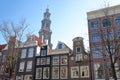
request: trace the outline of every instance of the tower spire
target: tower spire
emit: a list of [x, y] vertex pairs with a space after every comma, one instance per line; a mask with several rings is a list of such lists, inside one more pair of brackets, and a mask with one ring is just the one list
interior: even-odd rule
[[51, 37], [52, 31], [50, 29], [51, 20], [50, 19], [50, 15], [51, 15], [49, 11], [49, 8], [47, 6], [46, 12], [44, 14], [43, 20], [40, 22], [42, 23], [41, 28], [39, 32], [39, 37], [43, 40], [43, 44], [48, 44], [51, 49], [52, 47], [51, 41]]

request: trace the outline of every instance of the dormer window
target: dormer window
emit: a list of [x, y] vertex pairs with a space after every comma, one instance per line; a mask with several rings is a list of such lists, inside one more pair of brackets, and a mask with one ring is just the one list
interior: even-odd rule
[[46, 50], [41, 50], [41, 56], [46, 56], [47, 52]]
[[40, 53], [42, 57], [43, 56], [46, 56], [47, 54], [47, 46], [42, 46], [41, 49]]
[[80, 47], [77, 47], [76, 49], [76, 53], [80, 53]]
[[62, 49], [63, 47], [63, 45], [62, 44], [58, 44], [58, 49]]

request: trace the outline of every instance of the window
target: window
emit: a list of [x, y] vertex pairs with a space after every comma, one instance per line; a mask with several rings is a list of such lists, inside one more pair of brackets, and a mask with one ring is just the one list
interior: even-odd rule
[[28, 57], [33, 57], [34, 52], [34, 48], [29, 48]]
[[9, 68], [7, 66], [5, 69], [5, 73], [8, 73], [9, 72]]
[[21, 56], [21, 58], [25, 58], [26, 56], [26, 55], [27, 50], [26, 49], [22, 49]]
[[104, 38], [105, 42], [107, 40], [113, 40], [114, 38], [113, 33], [110, 29], [109, 31], [105, 31], [104, 34]]
[[67, 65], [68, 61], [67, 58], [68, 60], [67, 56], [61, 56], [61, 65]]
[[50, 76], [49, 71], [49, 67], [44, 67], [43, 72], [43, 79], [49, 79]]
[[118, 31], [117, 29], [117, 35], [119, 39], [120, 37], [120, 28]]
[[45, 65], [46, 63], [46, 58], [41, 58], [41, 65]]
[[50, 64], [50, 57], [47, 57], [47, 59], [46, 64]]
[[116, 26], [120, 26], [120, 16], [118, 16], [115, 18], [115, 22]]
[[19, 72], [23, 72], [24, 70], [24, 68], [25, 62], [20, 62], [19, 71]]
[[0, 73], [4, 72], [4, 65], [1, 65], [0, 68]]
[[108, 73], [110, 74], [108, 74], [109, 78], [113, 78], [113, 75], [111, 66], [110, 62], [107, 62]]
[[79, 78], [79, 67], [75, 66], [76, 67], [71, 67], [71, 78]]
[[95, 64], [94, 65], [95, 77], [97, 79], [103, 79], [104, 77], [104, 73], [103, 64], [97, 63]]
[[78, 46], [76, 49], [76, 53], [79, 53], [80, 52], [80, 48]]
[[52, 79], [59, 79], [59, 67], [53, 67], [52, 70]]
[[40, 65], [40, 58], [37, 58], [37, 65]]
[[62, 49], [62, 44], [58, 44], [58, 49]]
[[41, 56], [46, 56], [47, 52], [47, 50], [41, 50]]
[[53, 65], [59, 65], [59, 56], [54, 56], [53, 59]]
[[6, 56], [5, 53], [2, 57], [2, 62], [6, 62]]
[[75, 61], [82, 61], [82, 54], [76, 54], [75, 59]]
[[[113, 74], [110, 62], [107, 62], [107, 68], [108, 66], [107, 70], [108, 68], [109, 78], [113, 78]], [[115, 67], [117, 78], [120, 78], [120, 74], [119, 67], [118, 63], [115, 63]]]
[[61, 72], [60, 74], [60, 78], [63, 79], [67, 79], [68, 77], [68, 71], [66, 66], [62, 67], [61, 67], [60, 73]]
[[32, 61], [27, 61], [27, 66], [26, 71], [31, 71], [32, 69]]
[[92, 33], [91, 37], [91, 41], [94, 42], [100, 42], [100, 34], [98, 33]]
[[20, 75], [16, 77], [16, 80], [23, 80], [23, 75]]
[[24, 80], [32, 80], [32, 75], [25, 75]]
[[[114, 52], [117, 52], [115, 51], [116, 48], [114, 44], [109, 45], [109, 44], [106, 44], [106, 46], [104, 47], [106, 52], [105, 54], [107, 55], [104, 57], [109, 58], [110, 54], [109, 53], [111, 52], [112, 56], [114, 56], [115, 55]], [[111, 51], [109, 52], [109, 51]]]
[[111, 26], [111, 21], [108, 19], [103, 19], [102, 23], [104, 28], [105, 27]]
[[89, 77], [89, 67], [87, 66], [81, 66], [80, 69], [81, 73], [81, 77]]
[[102, 53], [102, 47], [100, 46], [93, 46], [92, 49], [93, 58], [102, 58], [103, 54]]
[[98, 29], [98, 21], [92, 21], [90, 24], [90, 28], [93, 29]]
[[42, 77], [42, 68], [36, 68], [36, 79], [41, 79]]

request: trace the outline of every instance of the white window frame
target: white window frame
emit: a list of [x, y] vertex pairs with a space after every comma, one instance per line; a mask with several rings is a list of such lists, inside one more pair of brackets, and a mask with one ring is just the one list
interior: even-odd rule
[[[76, 63], [78, 61], [82, 61], [83, 60], [82, 55], [83, 54], [76, 54], [75, 59]], [[78, 57], [79, 57], [79, 58], [78, 59]]]
[[47, 57], [46, 62], [46, 64], [50, 64], [50, 57]]
[[23, 72], [24, 70], [25, 62], [20, 62], [19, 68], [19, 72]]
[[68, 63], [68, 59], [67, 55], [65, 56], [61, 56], [61, 65], [67, 65]]
[[37, 58], [37, 65], [40, 65], [41, 64], [41, 60], [40, 59], [42, 58]]
[[20, 76], [16, 76], [16, 80], [23, 80], [23, 75], [18, 75]]
[[22, 49], [21, 54], [21, 58], [26, 58], [27, 50], [28, 49]]
[[68, 70], [67, 66], [64, 66], [60, 68], [60, 79], [68, 79]]
[[[35, 78], [37, 79], [41, 79], [42, 77], [42, 68], [36, 68], [36, 74]], [[39, 78], [37, 77], [40, 76]], [[39, 70], [41, 71], [38, 71]]]
[[[52, 79], [59, 79], [59, 67], [53, 67], [52, 70]], [[56, 70], [58, 70], [57, 74], [56, 71]]]
[[53, 65], [59, 65], [59, 59], [60, 61], [59, 56], [54, 56], [52, 61], [53, 63]]
[[25, 75], [24, 78], [24, 80], [33, 80], [29, 78], [33, 76], [31, 75]]
[[[49, 79], [50, 75], [50, 74], [49, 71], [50, 73], [49, 69], [50, 71], [49, 67], [44, 67], [43, 70], [43, 79]], [[46, 77], [46, 74], [48, 74], [48, 77]], [[47, 70], [47, 71], [46, 72], [46, 70]]]
[[71, 78], [79, 78], [79, 66], [73, 66], [75, 67], [71, 67]]
[[[94, 66], [94, 71], [95, 79], [105, 79], [104, 71], [104, 65], [101, 63], [95, 63]], [[99, 75], [98, 69], [100, 68], [100, 65], [103, 69], [99, 69], [102, 71], [103, 71], [103, 75], [102, 73], [103, 77], [104, 78], [99, 78], [98, 74]]]
[[[89, 66], [81, 66], [80, 68], [81, 74], [81, 78], [86, 78], [87, 77], [88, 79], [89, 75]], [[84, 76], [83, 77], [83, 75], [84, 75]]]
[[31, 71], [32, 69], [32, 61], [27, 61], [27, 64], [26, 71]]
[[31, 57], [33, 57], [34, 52], [34, 48], [29, 48], [28, 55], [29, 59]]

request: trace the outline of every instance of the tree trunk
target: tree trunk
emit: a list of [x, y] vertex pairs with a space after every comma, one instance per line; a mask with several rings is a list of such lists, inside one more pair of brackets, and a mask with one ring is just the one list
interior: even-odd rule
[[13, 70], [10, 70], [9, 75], [10, 80], [15, 80], [12, 78], [14, 78], [13, 74]]
[[112, 55], [110, 55], [111, 68], [112, 69], [113, 77], [114, 80], [117, 80], [116, 72], [115, 67], [115, 65], [112, 58]]
[[113, 76], [114, 80], [117, 80], [116, 72], [114, 63], [111, 63], [112, 73], [113, 71]]

